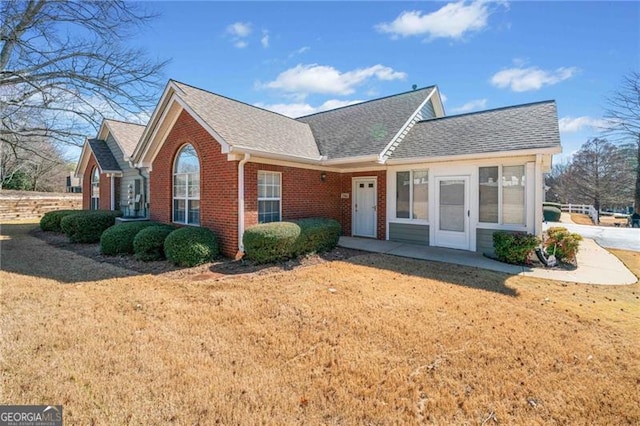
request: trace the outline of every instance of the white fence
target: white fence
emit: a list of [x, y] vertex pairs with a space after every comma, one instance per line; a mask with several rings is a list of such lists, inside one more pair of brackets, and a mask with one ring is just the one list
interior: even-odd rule
[[599, 223], [598, 218], [598, 213], [596, 209], [592, 205], [574, 204], [561, 204], [561, 211], [571, 213], [577, 213], [589, 215], [595, 225]]

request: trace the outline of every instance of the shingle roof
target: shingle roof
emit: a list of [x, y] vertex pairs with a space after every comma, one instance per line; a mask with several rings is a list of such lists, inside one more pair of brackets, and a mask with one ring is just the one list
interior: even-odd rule
[[560, 147], [560, 143], [556, 105], [554, 101], [545, 101], [536, 103], [514, 106], [499, 109], [433, 119], [419, 122], [414, 126], [390, 157], [393, 159], [446, 156], [507, 151], [524, 149]]
[[396, 134], [435, 88], [435, 86], [425, 88], [378, 99], [298, 118], [298, 121], [309, 124], [321, 154], [331, 159], [380, 154]]
[[133, 153], [144, 131], [145, 127], [146, 126], [137, 124], [108, 119], [103, 120], [106, 122], [112, 134], [122, 149], [125, 156], [130, 157]]
[[96, 139], [89, 139], [88, 142], [91, 149], [102, 172], [108, 172], [121, 171], [117, 161], [105, 141]]
[[182, 91], [178, 95], [198, 116], [214, 130], [230, 145], [263, 151], [309, 158], [319, 159], [320, 155], [311, 130], [308, 125], [285, 116], [237, 101], [178, 82], [174, 81], [175, 85]]

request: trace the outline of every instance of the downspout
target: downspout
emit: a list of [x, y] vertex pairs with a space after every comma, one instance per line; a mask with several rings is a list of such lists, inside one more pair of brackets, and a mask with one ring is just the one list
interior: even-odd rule
[[110, 182], [110, 190], [111, 194], [110, 199], [110, 210], [115, 210], [115, 179], [114, 174], [111, 174], [110, 177], [111, 181]]
[[542, 154], [536, 154], [535, 168], [534, 173], [534, 203], [535, 207], [534, 216], [534, 235], [540, 236], [542, 233], [543, 211], [543, 199], [542, 194], [544, 191], [544, 181], [542, 171]]
[[245, 153], [243, 159], [239, 161], [238, 166], [238, 247], [239, 251], [237, 257], [240, 257], [244, 252], [244, 248], [242, 240], [245, 228], [245, 191], [244, 189], [245, 185], [244, 165], [250, 160], [250, 154]]

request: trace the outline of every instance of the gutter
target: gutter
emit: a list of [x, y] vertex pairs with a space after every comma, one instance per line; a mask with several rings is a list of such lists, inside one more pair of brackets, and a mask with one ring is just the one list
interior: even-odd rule
[[385, 164], [390, 166], [393, 165], [400, 165], [420, 163], [427, 163], [453, 161], [474, 160], [492, 158], [503, 158], [542, 154], [556, 154], [562, 152], [561, 146], [556, 147], [537, 149], [536, 148], [510, 151], [498, 151], [483, 153], [472, 153], [460, 155], [439, 156], [406, 158], [400, 159], [395, 159], [391, 158], [386, 160]]
[[237, 258], [244, 254], [244, 248], [242, 240], [245, 228], [245, 189], [244, 191], [245, 183], [244, 165], [249, 161], [251, 154], [245, 153], [243, 159], [239, 161], [238, 166], [238, 251]]

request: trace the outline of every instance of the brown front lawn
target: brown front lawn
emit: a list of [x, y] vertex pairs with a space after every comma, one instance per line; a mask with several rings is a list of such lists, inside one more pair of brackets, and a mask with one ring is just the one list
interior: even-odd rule
[[[3, 225], [0, 311], [0, 396], [3, 404], [63, 404], [66, 424], [422, 424], [537, 424], [560, 423], [601, 424], [638, 424], [640, 420], [640, 338], [640, 286], [590, 286], [511, 276], [465, 267], [370, 254], [275, 272], [232, 276], [192, 274], [140, 273], [54, 247], [29, 234], [33, 225]], [[640, 276], [640, 254], [615, 251], [626, 264]]]

